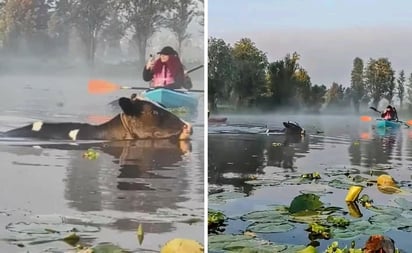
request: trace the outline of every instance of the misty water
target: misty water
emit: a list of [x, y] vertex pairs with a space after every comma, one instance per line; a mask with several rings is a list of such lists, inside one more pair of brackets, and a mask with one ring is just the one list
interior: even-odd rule
[[[204, 148], [203, 95], [199, 94], [199, 112], [197, 116], [191, 119], [194, 131], [192, 141], [173, 143], [166, 141], [79, 142], [75, 143], [2, 138], [0, 142], [0, 155], [2, 175], [0, 179], [0, 252], [71, 252], [73, 247], [60, 240], [74, 230], [80, 237], [80, 244], [92, 246], [105, 242], [109, 242], [132, 252], [159, 252], [161, 246], [171, 239], [179, 237], [193, 239], [203, 243], [204, 231], [203, 221], [204, 205]], [[85, 122], [97, 124], [118, 113], [119, 108], [108, 104], [122, 96], [130, 97], [131, 91], [123, 90], [98, 95], [87, 93], [87, 81], [97, 76], [54, 75], [44, 76], [4, 75], [0, 77], [1, 95], [0, 132], [39, 120], [53, 122]], [[137, 79], [113, 78], [106, 79], [119, 85], [134, 86], [143, 86]], [[84, 159], [83, 155], [88, 148], [92, 148], [100, 154], [96, 160]], [[143, 243], [139, 244], [136, 231], [141, 223], [144, 233]], [[194, 88], [203, 89], [203, 80], [197, 78], [194, 82]]]
[[[361, 195], [367, 194], [374, 200], [373, 204], [389, 211], [388, 220], [393, 224], [389, 228], [382, 222], [374, 222], [375, 230], [355, 231], [356, 236], [346, 240], [341, 239], [319, 240], [319, 252], [323, 252], [327, 246], [336, 240], [342, 247], [354, 240], [358, 249], [363, 247], [369, 235], [362, 232], [372, 231], [390, 236], [395, 242], [395, 246], [408, 252], [412, 248], [410, 224], [397, 224], [396, 220], [401, 218], [401, 213], [392, 210], [400, 210], [398, 202], [410, 203], [412, 199], [411, 175], [412, 169], [412, 128], [402, 127], [396, 130], [387, 131], [374, 128], [374, 122], [365, 122], [360, 120], [360, 115], [320, 115], [257, 114], [253, 115], [223, 115], [229, 118], [227, 124], [209, 124], [208, 135], [208, 157], [209, 209], [221, 211], [228, 217], [223, 234], [242, 235], [252, 223], [242, 218], [246, 214], [256, 211], [274, 209], [276, 205], [289, 206], [293, 198], [303, 193], [315, 193], [326, 206], [339, 207], [351, 222], [363, 220], [372, 222], [374, 212], [360, 206], [359, 211], [363, 217], [357, 218], [349, 216], [345, 199], [348, 185], [338, 185], [330, 183], [335, 176], [344, 181], [355, 184], [351, 178], [358, 175], [367, 178], [374, 178], [383, 173], [388, 173], [396, 180], [404, 192], [399, 194], [387, 194], [380, 192], [375, 184], [364, 188]], [[257, 238], [269, 242], [283, 244], [308, 245], [310, 241], [306, 229], [308, 225], [304, 223], [294, 223], [294, 229], [286, 232], [256, 233]], [[281, 134], [269, 135], [262, 133], [266, 126], [271, 129], [283, 129], [282, 121], [296, 121], [307, 130], [304, 138], [287, 138]], [[301, 174], [319, 172], [322, 179], [299, 183]], [[410, 221], [410, 206], [405, 209], [406, 214], [405, 219]], [[375, 118], [374, 112], [367, 112], [370, 117]]]

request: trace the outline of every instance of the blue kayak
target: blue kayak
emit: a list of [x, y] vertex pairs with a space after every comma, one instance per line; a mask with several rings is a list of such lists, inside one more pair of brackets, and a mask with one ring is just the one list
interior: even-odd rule
[[148, 99], [158, 103], [162, 105], [167, 108], [177, 108], [184, 107], [189, 109], [193, 111], [197, 111], [198, 101], [198, 97], [193, 94], [189, 92], [164, 88], [157, 88], [153, 89], [149, 89], [142, 93], [143, 96]]
[[379, 128], [399, 128], [402, 124], [403, 123], [395, 120], [392, 120], [376, 119], [376, 127]]

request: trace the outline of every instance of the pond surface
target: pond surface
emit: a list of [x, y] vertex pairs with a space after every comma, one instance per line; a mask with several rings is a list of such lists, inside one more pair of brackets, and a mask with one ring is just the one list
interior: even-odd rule
[[[159, 252], [161, 246], [171, 239], [181, 237], [197, 240], [203, 244], [204, 232], [203, 218], [204, 214], [204, 149], [203, 96], [199, 96], [199, 112], [197, 116], [190, 120], [195, 131], [191, 141], [173, 143], [166, 140], [154, 141], [80, 142], [76, 143], [14, 139], [0, 139], [0, 159], [2, 163], [2, 174], [0, 181], [0, 252], [71, 252], [73, 247], [60, 240], [74, 230], [80, 237], [80, 244], [93, 246], [105, 242], [109, 242], [132, 252]], [[87, 90], [88, 77], [58, 76], [0, 76], [1, 96], [0, 131], [29, 124], [36, 120], [55, 122], [78, 122], [99, 123], [118, 113], [118, 108], [114, 108], [108, 104], [122, 96], [130, 97], [131, 91], [123, 90], [99, 95], [89, 94]], [[94, 149], [99, 155], [97, 159], [91, 161], [82, 157], [88, 148]], [[144, 237], [142, 244], [138, 243], [137, 232], [139, 225], [143, 227]], [[109, 80], [122, 85], [133, 86], [134, 80]], [[197, 82], [196, 88], [202, 88], [202, 83]]]
[[[351, 240], [355, 241], [357, 248], [363, 247], [370, 233], [381, 233], [393, 238], [397, 247], [409, 253], [412, 247], [411, 234], [412, 184], [412, 128], [402, 127], [396, 130], [379, 130], [374, 128], [374, 122], [362, 122], [359, 116], [281, 115], [223, 115], [229, 118], [227, 124], [210, 124], [208, 131], [208, 155], [209, 209], [221, 211], [228, 217], [223, 234], [242, 235], [246, 231], [252, 231], [262, 243], [305, 245], [310, 243], [306, 229], [309, 224], [302, 222], [288, 222], [288, 229], [273, 232], [267, 231], [275, 228], [256, 229], [254, 221], [247, 218], [253, 211], [274, 210], [280, 206], [289, 207], [295, 197], [304, 193], [315, 193], [326, 207], [336, 207], [340, 209], [339, 214], [354, 224], [363, 222], [364, 226], [362, 230], [328, 240], [317, 240], [319, 252], [323, 252], [333, 241], [338, 241], [340, 246], [350, 245]], [[365, 185], [360, 195], [367, 194], [373, 199], [373, 205], [385, 213], [385, 219], [376, 218], [377, 212], [359, 205], [360, 217], [351, 217], [345, 199], [349, 186], [357, 184]], [[374, 180], [382, 173], [390, 174], [397, 182], [403, 192], [395, 194], [381, 193], [375, 184], [366, 185], [354, 181], [355, 175]], [[281, 134], [268, 135], [263, 133], [267, 125], [269, 129], [282, 129], [282, 121], [296, 121], [307, 130], [304, 138], [287, 138]], [[318, 171], [322, 179], [302, 181], [301, 175]], [[209, 252], [225, 252], [219, 243], [211, 244], [209, 240]], [[221, 240], [214, 237], [213, 242]], [[369, 116], [376, 117], [372, 112]]]

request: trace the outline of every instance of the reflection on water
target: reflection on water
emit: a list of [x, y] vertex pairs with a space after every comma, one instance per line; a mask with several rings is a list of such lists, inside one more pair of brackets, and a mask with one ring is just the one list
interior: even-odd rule
[[[307, 129], [307, 137], [291, 139], [284, 135], [267, 135], [259, 133], [249, 134], [239, 133], [238, 128], [230, 134], [230, 124], [223, 126], [219, 126], [219, 131], [210, 126], [208, 148], [208, 167], [209, 187], [221, 189], [228, 193], [232, 191], [245, 193], [247, 197], [241, 198], [237, 195], [233, 195], [230, 201], [218, 202], [214, 196], [208, 207], [214, 209], [223, 210], [230, 218], [225, 232], [237, 234], [246, 229], [248, 224], [236, 218], [251, 211], [261, 210], [270, 205], [277, 204], [288, 205], [300, 192], [315, 191], [330, 205], [347, 209], [344, 200], [346, 190], [334, 188], [327, 185], [310, 184], [306, 185], [299, 185], [288, 183], [292, 178], [297, 178], [306, 173], [319, 172], [324, 180], [328, 180], [331, 171], [351, 171], [353, 175], [358, 174], [368, 177], [372, 174], [388, 173], [394, 177], [407, 191], [411, 191], [412, 145], [411, 130], [403, 127], [398, 129], [375, 129], [372, 124], [359, 123], [352, 117], [325, 116], [321, 117], [299, 116], [289, 116]], [[263, 234], [261, 238], [282, 243], [308, 244], [308, 240], [302, 227], [291, 232], [283, 234], [279, 233]], [[271, 118], [275, 119], [280, 117], [250, 116], [235, 119], [236, 123], [249, 122], [279, 126], [282, 122], [264, 121]], [[404, 232], [395, 229], [389, 232], [399, 248], [408, 249], [412, 246]], [[389, 196], [372, 189], [365, 190], [379, 205], [391, 205], [395, 196]], [[320, 249], [331, 243], [322, 241]], [[366, 239], [362, 238], [356, 245], [363, 244]], [[364, 213], [366, 218], [371, 214]], [[224, 132], [220, 131], [224, 127]]]

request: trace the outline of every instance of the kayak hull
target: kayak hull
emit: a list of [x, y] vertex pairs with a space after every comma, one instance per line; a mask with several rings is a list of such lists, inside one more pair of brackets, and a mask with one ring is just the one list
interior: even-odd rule
[[162, 105], [167, 108], [177, 108], [184, 107], [194, 111], [197, 109], [198, 103], [198, 98], [194, 95], [192, 93], [183, 91], [175, 90], [164, 88], [158, 88], [154, 89], [149, 89], [142, 93], [145, 98], [158, 103]]
[[401, 122], [393, 120], [376, 119], [376, 127], [379, 128], [399, 128], [402, 124]]

